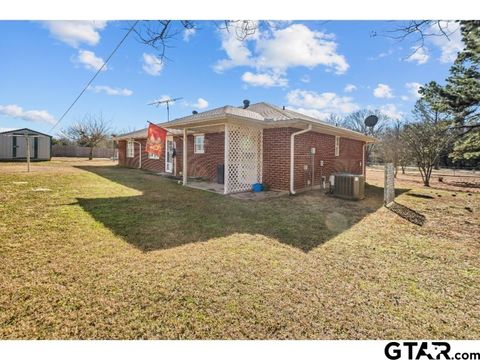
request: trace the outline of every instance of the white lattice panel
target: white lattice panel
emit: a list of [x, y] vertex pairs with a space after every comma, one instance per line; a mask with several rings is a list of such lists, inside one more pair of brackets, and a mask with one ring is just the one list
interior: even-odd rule
[[225, 184], [225, 193], [231, 193], [251, 190], [252, 184], [262, 181], [262, 164], [263, 130], [255, 127], [244, 126], [228, 124], [225, 130], [226, 137], [225, 146], [226, 155]]

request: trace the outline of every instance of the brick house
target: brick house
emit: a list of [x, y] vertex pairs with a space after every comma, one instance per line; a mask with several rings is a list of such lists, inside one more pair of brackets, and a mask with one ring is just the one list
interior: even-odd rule
[[201, 178], [211, 182], [222, 183], [224, 194], [251, 190], [251, 184], [259, 182], [266, 184], [272, 189], [287, 190], [294, 194], [298, 190], [320, 185], [334, 172], [345, 172], [357, 174], [365, 174], [365, 145], [376, 140], [363, 134], [332, 125], [300, 113], [261, 102], [240, 108], [231, 106], [226, 106], [180, 118], [159, 125], [168, 130], [165, 152], [160, 156], [152, 156], [145, 152], [147, 129], [121, 135], [115, 138], [118, 143], [119, 165], [175, 175], [182, 177], [184, 186], [188, 184], [190, 177]]

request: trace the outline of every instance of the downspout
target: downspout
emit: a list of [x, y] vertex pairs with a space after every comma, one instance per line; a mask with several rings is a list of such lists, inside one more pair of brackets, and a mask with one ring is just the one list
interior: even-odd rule
[[141, 169], [142, 165], [142, 146], [141, 142], [138, 142], [139, 146], [139, 169]]
[[366, 162], [365, 155], [365, 148], [367, 145], [365, 142], [362, 147], [362, 175], [365, 176], [366, 176], [365, 167], [365, 160]]
[[309, 124], [307, 128], [305, 129], [291, 134], [290, 149], [290, 194], [294, 195], [296, 193], [294, 189], [294, 154], [295, 136], [311, 131], [313, 125]]
[[188, 175], [187, 155], [188, 147], [188, 137], [187, 128], [183, 128], [183, 149], [182, 154], [183, 158], [182, 165], [182, 175], [183, 181], [182, 181], [184, 186], [187, 185]]

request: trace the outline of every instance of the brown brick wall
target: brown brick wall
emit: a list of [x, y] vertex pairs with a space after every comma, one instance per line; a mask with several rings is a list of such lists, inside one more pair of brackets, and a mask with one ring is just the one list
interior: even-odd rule
[[[315, 185], [320, 185], [322, 176], [326, 176], [327, 181], [330, 174], [338, 172], [362, 173], [362, 150], [363, 142], [344, 138], [340, 139], [340, 155], [335, 158], [335, 137], [313, 131], [296, 136], [295, 141], [295, 181], [294, 186], [296, 190], [304, 188], [309, 186], [307, 181], [312, 179], [312, 169], [314, 173], [313, 180]], [[263, 182], [267, 184], [274, 189], [289, 190], [290, 152], [290, 137], [292, 133], [301, 130], [292, 128], [264, 129], [263, 152]], [[312, 156], [310, 152], [311, 147], [316, 147], [316, 153]], [[323, 162], [323, 167], [319, 165]]]
[[[154, 172], [165, 172], [165, 155], [163, 152], [159, 159], [148, 159], [148, 153], [145, 152], [146, 146], [146, 139], [136, 139], [135, 141], [141, 142], [142, 156], [142, 169], [147, 170]], [[139, 144], [135, 142], [134, 150], [135, 148], [134, 157], [132, 158], [127, 158], [126, 155], [127, 141], [122, 140], [118, 142], [118, 147], [119, 165], [122, 166], [134, 168], [138, 168], [139, 162]]]
[[274, 189], [289, 190], [290, 154], [290, 135], [294, 130], [290, 128], [276, 128], [274, 129], [264, 129], [263, 134], [263, 173], [262, 182]]
[[[362, 150], [363, 142], [340, 137], [340, 149], [338, 158], [335, 155], [335, 136], [315, 132], [309, 132], [295, 137], [295, 189], [301, 189], [309, 186], [308, 180], [312, 181], [312, 170], [313, 172], [313, 182], [315, 186], [321, 184], [321, 178], [325, 175], [327, 182], [329, 177], [332, 173], [341, 172], [345, 172], [358, 174], [362, 174], [361, 160], [362, 162]], [[315, 147], [316, 151], [314, 155], [311, 154], [311, 147]], [[323, 167], [320, 165], [323, 160]]]
[[[187, 155], [188, 161], [188, 176], [200, 176], [216, 182], [217, 164], [224, 164], [224, 142], [225, 136], [224, 132], [218, 132], [216, 133], [209, 133], [205, 134], [205, 154], [194, 154], [194, 136], [189, 134], [188, 138], [187, 147], [188, 151]], [[177, 175], [183, 170], [183, 137], [177, 135], [174, 139], [176, 143], [177, 157]]]
[[362, 159], [363, 153], [363, 146], [365, 143], [361, 141], [344, 138], [340, 138], [340, 156], [336, 159], [335, 172], [345, 172], [357, 174], [362, 174], [362, 166], [364, 159]]

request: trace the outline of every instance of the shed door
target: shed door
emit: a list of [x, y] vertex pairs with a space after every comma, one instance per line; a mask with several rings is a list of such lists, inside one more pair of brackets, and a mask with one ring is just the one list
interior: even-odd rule
[[[26, 140], [24, 136], [14, 136], [12, 137], [13, 149], [13, 158], [26, 158], [27, 156], [27, 145]], [[29, 138], [30, 146], [30, 154], [31, 158], [32, 158], [36, 157], [35, 150], [35, 141], [33, 137]]]

